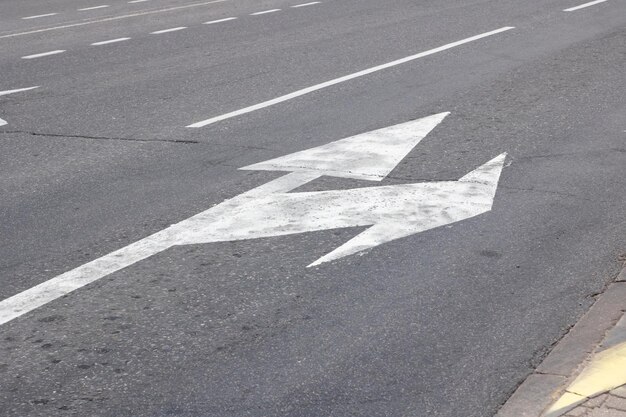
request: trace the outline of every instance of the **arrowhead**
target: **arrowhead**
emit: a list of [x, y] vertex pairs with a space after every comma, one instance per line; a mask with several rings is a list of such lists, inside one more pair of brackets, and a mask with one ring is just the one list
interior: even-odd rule
[[412, 149], [450, 113], [445, 112], [412, 121], [346, 138], [317, 147], [241, 168], [245, 170], [256, 170], [302, 172], [315, 172], [321, 175], [375, 181], [382, 181]]
[[[468, 193], [459, 201], [450, 200], [445, 206], [439, 207], [440, 211], [434, 210], [435, 206], [433, 202], [426, 211], [417, 213], [411, 216], [407, 213], [403, 222], [385, 222], [377, 223], [326, 255], [307, 266], [312, 267], [366, 250], [388, 242], [478, 215], [491, 210], [500, 175], [506, 158], [505, 152], [460, 178], [458, 183], [473, 183]], [[455, 193], [454, 189], [446, 191], [445, 185], [438, 189], [434, 187], [431, 192], [442, 195]]]
[[0, 126], [3, 126], [7, 124], [8, 123], [4, 120], [0, 118]]

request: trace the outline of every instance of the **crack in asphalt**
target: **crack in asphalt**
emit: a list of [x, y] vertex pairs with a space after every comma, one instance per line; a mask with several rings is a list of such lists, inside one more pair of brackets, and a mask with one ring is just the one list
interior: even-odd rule
[[33, 136], [53, 137], [70, 138], [94, 140], [128, 141], [135, 142], [161, 142], [170, 143], [193, 144], [197, 144], [201, 142], [194, 140], [172, 139], [149, 139], [131, 138], [111, 137], [101, 136], [79, 135], [48, 133], [18, 130], [12, 130], [10, 131], [4, 131], [0, 133], [18, 134], [16, 133], [27, 134]]

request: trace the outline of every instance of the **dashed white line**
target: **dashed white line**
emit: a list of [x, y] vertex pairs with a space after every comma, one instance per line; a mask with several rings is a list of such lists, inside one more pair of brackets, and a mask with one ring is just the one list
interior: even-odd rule
[[513, 29], [515, 27], [504, 27], [499, 29], [480, 34], [454, 42], [423, 52], [393, 61], [357, 72], [316, 85], [308, 87], [280, 97], [218, 116], [188, 125], [187, 128], [200, 128], [221, 121], [252, 112], [309, 94], [316, 91], [377, 72], [437, 53], [468, 43], [491, 36]]
[[42, 57], [59, 54], [67, 51], [63, 50], [55, 50], [53, 51], [52, 51], [41, 53], [31, 55], [23, 56], [22, 59], [32, 59]]
[[176, 28], [172, 28], [150, 32], [150, 34], [161, 34], [178, 31], [183, 30], [188, 28], [186, 27], [174, 27]]
[[37, 15], [22, 17], [23, 20], [35, 19], [40, 18], [52, 16], [59, 14], [55, 12], [52, 13], [49, 13]]
[[311, 2], [300, 4], [289, 6], [292, 8], [297, 8], [310, 6], [320, 4], [322, 3], [319, 1], [314, 1], [312, 2]]
[[0, 91], [0, 96], [12, 94], [21, 92], [28, 91], [34, 89], [39, 88], [39, 86], [34, 86], [32, 87], [22, 88], [10, 90], [2, 91]]
[[281, 11], [281, 9], [272, 9], [268, 10], [252, 13], [249, 15], [254, 16], [261, 15]]
[[128, 37], [122, 37], [124, 38], [119, 38], [103, 41], [97, 42], [90, 44], [93, 46], [97, 46], [110, 44], [124, 41], [132, 39]]
[[127, 2], [130, 4], [139, 3], [150, 1], [148, 0], [132, 0]]
[[596, 0], [586, 3], [582, 4], [578, 6], [573, 7], [566, 9], [565, 9], [562, 11], [569, 12], [578, 10], [588, 7], [608, 1], [606, 0]]
[[235, 20], [238, 18], [236, 17], [230, 17], [226, 18], [210, 21], [202, 23], [208, 25], [213, 24], [230, 21]]
[[77, 9], [79, 11], [87, 11], [99, 9], [111, 7], [108, 5], [100, 5], [98, 6], [89, 7], [85, 8]]
[[151, 10], [124, 15], [108, 17], [100, 19], [58, 26], [32, 30], [22, 32], [12, 33], [0, 36], [0, 39], [28, 35], [50, 31], [82, 26], [98, 23], [108, 22], [123, 19], [136, 17], [185, 9], [230, 1], [231, 0], [211, 0], [198, 3], [188, 4], [180, 6], [175, 6], [157, 10]]

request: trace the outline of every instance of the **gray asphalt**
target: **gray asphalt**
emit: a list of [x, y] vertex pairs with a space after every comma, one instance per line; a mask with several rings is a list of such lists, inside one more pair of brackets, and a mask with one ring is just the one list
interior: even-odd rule
[[[212, 4], [179, 0], [153, 0], [145, 2], [66, 0], [0, 0], [0, 91], [39, 85], [39, 89], [0, 97], [0, 117], [9, 123], [0, 128], [0, 299], [5, 299], [277, 177], [280, 173], [243, 171], [238, 168], [371, 130], [449, 110], [452, 114], [409, 154], [382, 184], [456, 179], [503, 152], [509, 153], [492, 212], [456, 224], [420, 233], [314, 269], [305, 266], [364, 230], [356, 228], [246, 241], [176, 247], [116, 273], [1, 326], [0, 333], [0, 416], [492, 416], [618, 272], [618, 258], [626, 249], [626, 5], [615, 0], [570, 13], [561, 11], [582, 1], [485, 1], [333, 0], [297, 9], [293, 0], [233, 0]], [[204, 128], [190, 129], [184, 126], [325, 81], [505, 26], [516, 26], [513, 30]], [[302, 188], [309, 190], [331, 190], [372, 184], [327, 176]], [[60, 48], [66, 53], [28, 61], [20, 57]], [[129, 41], [95, 47], [90, 43], [128, 36]], [[186, 30], [155, 36], [149, 32], [185, 25]], [[257, 17], [248, 14], [274, 7], [283, 11]], [[21, 17], [52, 12], [59, 15], [25, 21]], [[201, 23], [231, 16], [240, 19], [215, 25]], [[75, 10], [101, 4], [111, 7], [86, 13]]]

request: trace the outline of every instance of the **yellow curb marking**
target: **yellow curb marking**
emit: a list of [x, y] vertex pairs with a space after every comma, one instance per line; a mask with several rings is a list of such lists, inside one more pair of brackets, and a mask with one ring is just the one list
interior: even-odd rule
[[607, 392], [626, 384], [626, 341], [615, 346], [595, 354], [590, 363], [566, 390], [564, 394], [544, 413], [544, 417], [557, 417], [562, 415], [588, 399]]

